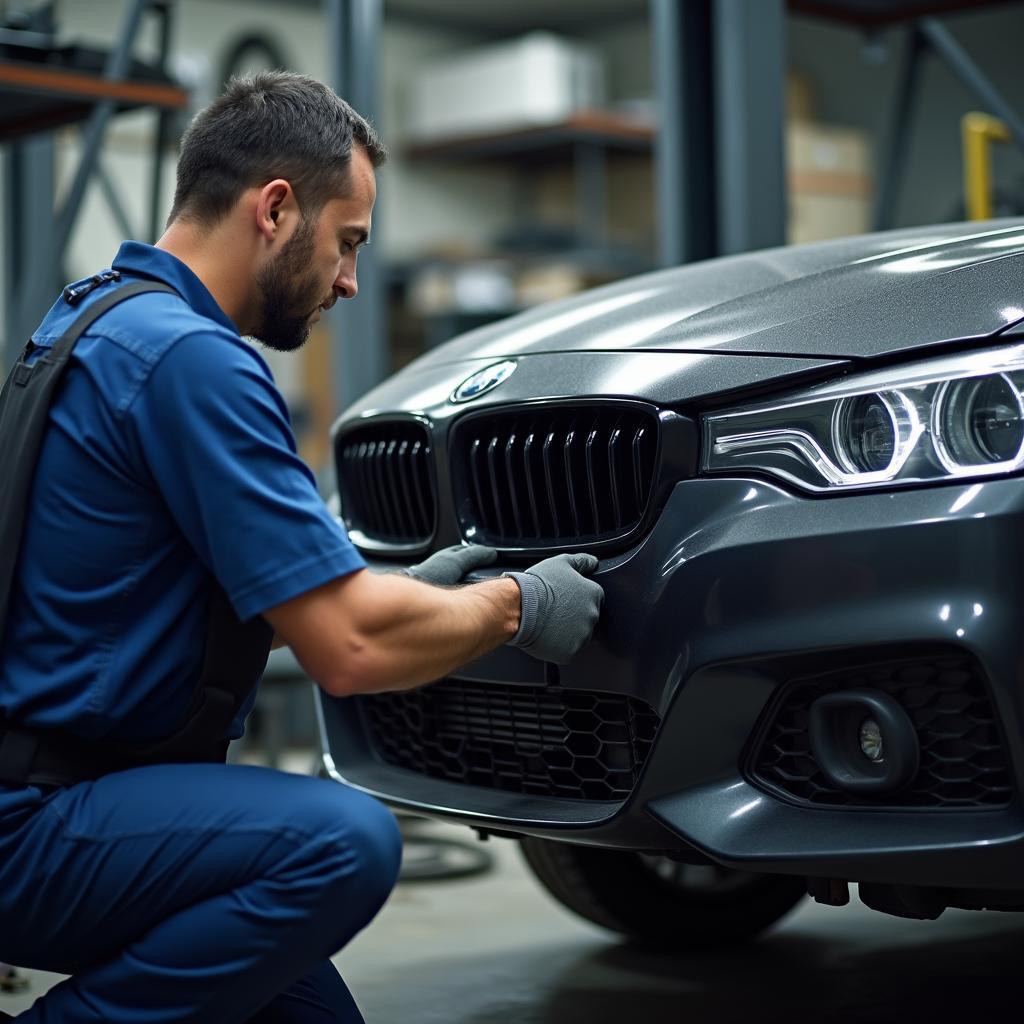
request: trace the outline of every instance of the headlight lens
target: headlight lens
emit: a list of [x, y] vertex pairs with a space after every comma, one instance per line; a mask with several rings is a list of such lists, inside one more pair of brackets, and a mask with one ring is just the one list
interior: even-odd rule
[[847, 471], [853, 473], [885, 472], [893, 462], [899, 439], [899, 428], [893, 407], [885, 395], [874, 393], [845, 398], [836, 404], [833, 435], [837, 455]]
[[977, 378], [948, 382], [941, 387], [936, 398], [933, 432], [937, 451], [944, 465], [953, 472], [979, 467], [1006, 466], [1011, 469], [1020, 458], [1024, 441], [1024, 412], [1020, 391], [1010, 376], [1002, 373]]
[[813, 389], [778, 403], [756, 405], [704, 417], [704, 471], [760, 470], [812, 491], [891, 486], [936, 480], [1016, 472], [1024, 469], [1024, 346], [1018, 345], [955, 357], [939, 359], [855, 377]]

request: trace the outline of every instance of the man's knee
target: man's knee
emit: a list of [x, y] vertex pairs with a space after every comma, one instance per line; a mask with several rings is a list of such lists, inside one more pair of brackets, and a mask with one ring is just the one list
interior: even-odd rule
[[[359, 902], [365, 904], [367, 913], [372, 917], [387, 898], [396, 882], [401, 862], [402, 841], [396, 820], [391, 812], [376, 799], [341, 785], [330, 784], [331, 790], [321, 789], [318, 795], [329, 803], [320, 809], [321, 814], [326, 810], [330, 820], [318, 833], [319, 852], [327, 886], [351, 891], [353, 881], [358, 879]], [[345, 898], [350, 901], [353, 895], [348, 891]]]
[[369, 900], [374, 903], [374, 914], [387, 898], [396, 883], [401, 863], [402, 851], [402, 839], [395, 816], [381, 802], [363, 794], [355, 794], [360, 798], [348, 818], [348, 825], [341, 839], [341, 846], [356, 857], [361, 884]]

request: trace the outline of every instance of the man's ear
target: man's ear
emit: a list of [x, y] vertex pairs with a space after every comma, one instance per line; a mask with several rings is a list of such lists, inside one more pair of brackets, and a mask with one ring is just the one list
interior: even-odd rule
[[263, 186], [259, 191], [255, 210], [257, 231], [269, 242], [274, 241], [283, 224], [292, 213], [297, 213], [297, 206], [292, 188], [289, 182], [283, 179], [274, 179]]

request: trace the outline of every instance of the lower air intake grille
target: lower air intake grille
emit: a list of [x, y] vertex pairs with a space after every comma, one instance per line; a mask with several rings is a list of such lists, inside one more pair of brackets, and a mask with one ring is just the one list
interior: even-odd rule
[[[768, 712], [768, 724], [751, 760], [753, 781], [815, 805], [946, 809], [991, 808], [1008, 804], [1013, 796], [1009, 767], [995, 714], [979, 666], [967, 656], [938, 656], [847, 669], [789, 683]], [[833, 691], [863, 687], [884, 691], [901, 704], [915, 727], [920, 747], [920, 767], [914, 780], [900, 793], [863, 796], [840, 791], [821, 773], [812, 751], [808, 733], [808, 709], [819, 696]]]
[[433, 536], [435, 525], [435, 505], [430, 435], [422, 424], [412, 421], [373, 422], [348, 432], [338, 438], [336, 445], [336, 461], [342, 512], [346, 526], [357, 542], [374, 541], [394, 545], [418, 545], [426, 543]]
[[630, 697], [546, 687], [483, 685], [449, 679], [420, 690], [358, 697], [376, 755], [386, 763], [435, 778], [517, 793], [602, 801], [622, 800], [630, 794], [651, 748], [659, 720], [652, 708]]
[[458, 503], [464, 527], [473, 527], [473, 539], [501, 547], [538, 547], [589, 543], [622, 537], [641, 524], [653, 486], [659, 423], [653, 414], [633, 406], [587, 406], [525, 409], [471, 417], [456, 425], [452, 447]]

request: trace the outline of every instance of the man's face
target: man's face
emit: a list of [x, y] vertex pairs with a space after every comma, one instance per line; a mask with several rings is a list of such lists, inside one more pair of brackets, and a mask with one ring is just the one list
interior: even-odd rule
[[331, 307], [338, 298], [353, 298], [357, 292], [356, 269], [358, 250], [368, 240], [376, 191], [373, 167], [363, 147], [356, 144], [351, 159], [348, 195], [327, 201], [317, 216], [302, 218], [277, 255], [268, 262], [257, 276], [261, 305], [259, 322], [253, 334], [268, 347], [283, 351], [297, 350], [307, 339], [313, 324], [319, 320], [321, 310]]

